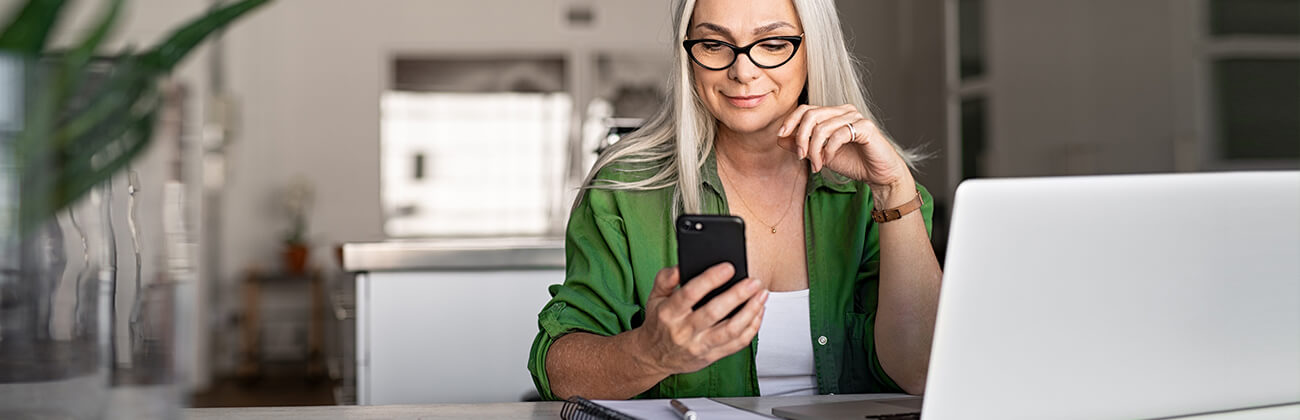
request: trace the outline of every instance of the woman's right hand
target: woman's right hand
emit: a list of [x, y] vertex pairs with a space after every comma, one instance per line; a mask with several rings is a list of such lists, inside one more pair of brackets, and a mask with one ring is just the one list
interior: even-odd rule
[[[656, 276], [653, 288], [647, 302], [645, 323], [637, 328], [639, 347], [649, 366], [665, 376], [698, 371], [718, 360], [742, 349], [750, 344], [761, 324], [768, 292], [758, 280], [751, 278], [744, 279], [697, 310], [692, 310], [693, 306], [711, 291], [727, 282], [734, 275], [734, 267], [729, 263], [721, 263], [710, 268], [678, 289], [681, 274], [676, 266], [663, 269]], [[745, 307], [729, 320], [721, 321], [741, 303]]]

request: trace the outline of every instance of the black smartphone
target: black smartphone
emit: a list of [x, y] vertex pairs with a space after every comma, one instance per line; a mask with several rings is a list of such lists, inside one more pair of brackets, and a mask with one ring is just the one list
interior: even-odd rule
[[[723, 262], [729, 262], [735, 267], [735, 273], [729, 281], [709, 293], [692, 307], [698, 309], [717, 296], [747, 277], [747, 265], [744, 222], [740, 217], [727, 215], [699, 215], [683, 214], [676, 219], [675, 227], [680, 278], [683, 285], [713, 266]], [[741, 309], [743, 304], [730, 313], [728, 319]]]

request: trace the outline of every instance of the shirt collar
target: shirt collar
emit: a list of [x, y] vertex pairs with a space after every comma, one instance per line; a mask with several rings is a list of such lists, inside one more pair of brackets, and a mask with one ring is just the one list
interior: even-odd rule
[[[806, 187], [807, 195], [811, 196], [818, 189], [826, 189], [834, 192], [845, 193], [857, 193], [857, 184], [847, 177], [824, 168], [822, 172], [810, 174]], [[721, 197], [725, 197], [725, 191], [717, 170], [716, 149], [712, 149], [707, 156], [701, 169], [701, 183], [703, 187], [708, 188]]]
[[717, 165], [715, 153], [716, 149], [711, 149], [706, 157], [700, 172], [701, 174], [701, 183], [703, 187], [709, 188], [721, 196], [725, 196], [724, 192], [724, 188], [717, 171]]

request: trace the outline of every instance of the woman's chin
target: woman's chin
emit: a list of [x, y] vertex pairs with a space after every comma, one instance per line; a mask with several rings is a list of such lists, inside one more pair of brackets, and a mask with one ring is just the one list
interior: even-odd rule
[[760, 117], [756, 115], [742, 115], [740, 116], [730, 116], [730, 118], [720, 119], [720, 123], [726, 126], [729, 130], [739, 134], [753, 134], [758, 133], [773, 127], [776, 122], [772, 117]]

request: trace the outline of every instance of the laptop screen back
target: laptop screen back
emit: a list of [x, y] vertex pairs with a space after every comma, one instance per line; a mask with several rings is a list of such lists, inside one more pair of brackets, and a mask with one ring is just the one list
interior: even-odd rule
[[985, 418], [1138, 418], [1170, 416], [1300, 401], [1300, 171], [978, 180], [965, 182], [957, 191], [923, 414], [925, 420]]

